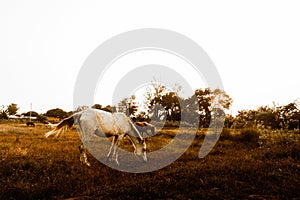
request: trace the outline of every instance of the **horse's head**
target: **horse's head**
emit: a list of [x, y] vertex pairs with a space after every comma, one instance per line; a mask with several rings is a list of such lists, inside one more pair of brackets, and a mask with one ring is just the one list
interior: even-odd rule
[[144, 162], [147, 162], [146, 148], [146, 144], [145, 140], [140, 140], [139, 143], [136, 144], [136, 147], [134, 152], [135, 154], [136, 155], [141, 158], [142, 158]]

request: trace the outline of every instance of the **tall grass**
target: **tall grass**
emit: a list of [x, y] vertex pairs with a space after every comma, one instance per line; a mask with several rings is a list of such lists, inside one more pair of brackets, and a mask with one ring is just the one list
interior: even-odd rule
[[[198, 159], [198, 153], [202, 143], [205, 130], [199, 130], [199, 133], [190, 148], [177, 160], [168, 166], [160, 170], [142, 174], [133, 174], [117, 171], [102, 164], [88, 154], [92, 167], [84, 165], [79, 162], [79, 152], [78, 147], [79, 141], [76, 131], [73, 129], [57, 138], [44, 138], [43, 134], [50, 129], [44, 125], [38, 125], [33, 129], [21, 124], [0, 124], [0, 199], [64, 199], [68, 198], [89, 199], [118, 199], [125, 198], [130, 199], [134, 198], [139, 199], [226, 199], [296, 199], [300, 197], [299, 184], [300, 186], [299, 135], [287, 136], [282, 131], [281, 136], [276, 136], [267, 130], [263, 133], [260, 129], [259, 146], [248, 145], [248, 139], [241, 140], [237, 139], [243, 132], [230, 129], [223, 135], [228, 134], [225, 138], [220, 140], [209, 155], [202, 159]], [[176, 130], [167, 129], [160, 131], [156, 137], [149, 138], [147, 142], [149, 148], [153, 150], [162, 148], [170, 142], [177, 132]], [[124, 142], [124, 148], [130, 147], [130, 143]], [[150, 159], [160, 159], [162, 158], [150, 156]], [[274, 143], [269, 141], [274, 136]], [[291, 139], [286, 142], [286, 136]]]

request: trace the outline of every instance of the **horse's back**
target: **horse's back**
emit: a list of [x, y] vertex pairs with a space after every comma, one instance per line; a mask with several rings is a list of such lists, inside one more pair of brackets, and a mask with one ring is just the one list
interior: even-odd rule
[[129, 118], [123, 113], [112, 113], [101, 110], [95, 109], [88, 109], [83, 111], [80, 117], [80, 122], [82, 127], [83, 126], [90, 131], [97, 131], [107, 136], [108, 137], [115, 135], [115, 134], [126, 133], [131, 130], [131, 123]]
[[129, 132], [131, 129], [131, 122], [129, 118], [123, 113], [113, 113], [114, 123], [115, 121], [115, 127], [119, 133], [120, 132], [126, 133]]
[[[112, 122], [112, 117], [109, 116], [112, 114], [101, 110], [93, 109], [88, 109], [81, 111], [80, 115], [76, 115], [76, 121], [80, 128], [84, 134], [95, 134], [101, 137], [105, 136], [109, 136], [113, 133], [112, 132], [109, 128], [109, 124], [113, 123]], [[98, 134], [96, 133], [101, 133], [103, 134]]]

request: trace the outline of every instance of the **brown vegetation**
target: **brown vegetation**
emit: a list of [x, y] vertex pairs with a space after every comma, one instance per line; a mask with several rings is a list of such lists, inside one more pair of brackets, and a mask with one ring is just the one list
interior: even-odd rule
[[[211, 153], [203, 159], [198, 159], [198, 153], [204, 137], [204, 130], [200, 130], [193, 143], [180, 159], [163, 169], [148, 173], [136, 174], [121, 172], [110, 168], [100, 163], [90, 155], [91, 167], [82, 164], [79, 160], [79, 152], [78, 148], [79, 140], [74, 128], [58, 138], [46, 139], [43, 134], [51, 129], [41, 123], [33, 127], [28, 127], [24, 124], [0, 124], [0, 199], [61, 199], [68, 198], [91, 199], [131, 199], [150, 198], [211, 199], [291, 199], [300, 197], [299, 184], [300, 186], [299, 135], [291, 132], [287, 134], [281, 132], [280, 136], [265, 130], [260, 132], [258, 141], [247, 138], [252, 134], [256, 136], [255, 130], [237, 130], [227, 129]], [[172, 140], [177, 132], [172, 129], [166, 129], [161, 131], [154, 137], [148, 139], [149, 150], [153, 151], [162, 147]], [[130, 149], [129, 142], [124, 141], [125, 148]], [[254, 142], [259, 145], [248, 145]]]

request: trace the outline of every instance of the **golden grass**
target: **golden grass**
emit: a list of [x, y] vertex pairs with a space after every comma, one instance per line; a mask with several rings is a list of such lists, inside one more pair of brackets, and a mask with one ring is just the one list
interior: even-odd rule
[[[24, 124], [0, 124], [0, 199], [63, 199], [67, 198], [94, 199], [149, 198], [210, 199], [296, 199], [300, 197], [299, 187], [300, 183], [299, 141], [290, 141], [290, 143], [276, 142], [271, 145], [265, 141], [262, 146], [253, 146], [235, 139], [235, 134], [225, 139], [219, 141], [210, 154], [202, 159], [198, 159], [198, 153], [205, 134], [208, 130], [199, 130], [193, 143], [180, 159], [162, 169], [152, 172], [140, 174], [132, 174], [118, 171], [105, 166], [90, 155], [91, 167], [82, 164], [79, 160], [79, 152], [78, 145], [80, 141], [75, 128], [56, 138], [45, 138], [43, 134], [51, 129], [43, 124], [39, 124], [35, 127], [28, 127]], [[148, 151], [154, 151], [160, 149], [169, 144], [177, 133], [177, 129], [166, 129], [160, 131], [156, 136], [147, 139]], [[133, 150], [128, 140], [124, 140], [121, 147], [129, 151]], [[159, 158], [151, 157], [155, 160]], [[233, 132], [239, 131], [229, 130]]]

